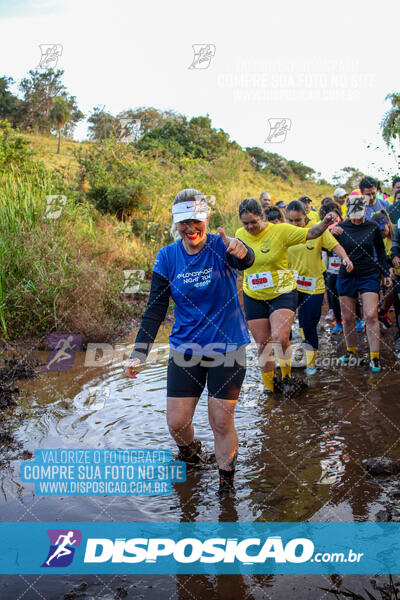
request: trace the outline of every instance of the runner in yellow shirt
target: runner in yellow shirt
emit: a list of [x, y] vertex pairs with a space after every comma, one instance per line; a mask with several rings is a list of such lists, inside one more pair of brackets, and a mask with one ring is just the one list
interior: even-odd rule
[[347, 215], [347, 206], [346, 202], [349, 195], [344, 188], [339, 187], [335, 189], [333, 196], [334, 201], [340, 206], [341, 210], [342, 218], [344, 219]]
[[292, 395], [301, 389], [301, 384], [291, 376], [291, 353], [290, 332], [297, 306], [297, 285], [288, 265], [288, 247], [317, 238], [337, 219], [335, 214], [328, 214], [322, 222], [309, 228], [299, 228], [286, 223], [275, 224], [263, 222], [261, 206], [254, 198], [243, 200], [239, 207], [239, 216], [243, 226], [234, 234], [254, 250], [255, 256], [254, 264], [244, 271], [243, 295], [244, 307], [249, 329], [258, 347], [259, 362], [265, 387], [268, 393], [273, 393], [274, 361], [271, 350], [273, 348], [281, 370], [282, 378], [282, 389], [285, 394]]
[[[288, 248], [288, 256], [289, 268], [293, 270], [297, 279], [299, 318], [299, 323], [303, 339], [306, 343], [307, 367], [305, 373], [313, 376], [316, 372], [316, 360], [318, 348], [318, 341], [317, 326], [321, 316], [321, 312], [325, 291], [325, 283], [323, 273], [327, 269], [321, 255], [322, 249], [333, 252], [341, 258], [348, 271], [352, 270], [353, 266], [346, 252], [329, 231], [325, 231], [320, 237]], [[308, 229], [313, 226], [306, 213], [304, 205], [298, 201], [292, 201], [287, 208], [286, 218], [288, 223], [302, 229]]]
[[312, 200], [307, 196], [301, 196], [298, 201], [302, 203], [303, 203], [308, 219], [314, 224], [318, 223], [320, 220], [318, 212], [313, 208], [312, 204]]
[[[385, 248], [385, 252], [387, 260], [391, 268], [393, 268], [391, 259], [392, 249], [392, 242], [394, 235], [394, 228], [391, 222], [388, 212], [383, 209], [371, 215], [371, 220], [378, 222]], [[378, 319], [384, 328], [387, 329], [391, 327], [392, 323], [388, 315], [388, 313], [393, 301], [393, 281], [394, 277], [399, 275], [399, 269], [392, 273], [393, 276], [390, 287], [381, 287], [382, 297], [379, 308]]]

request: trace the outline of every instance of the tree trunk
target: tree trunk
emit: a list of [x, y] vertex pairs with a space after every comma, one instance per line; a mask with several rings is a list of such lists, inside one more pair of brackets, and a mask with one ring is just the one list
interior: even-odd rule
[[59, 127], [58, 144], [57, 154], [61, 153], [60, 152], [61, 138], [61, 127]]

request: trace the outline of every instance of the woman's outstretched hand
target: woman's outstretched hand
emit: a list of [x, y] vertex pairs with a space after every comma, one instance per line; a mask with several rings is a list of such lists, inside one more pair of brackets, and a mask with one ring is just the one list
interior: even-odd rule
[[218, 232], [221, 238], [227, 249], [226, 252], [239, 259], [243, 259], [247, 254], [248, 250], [241, 240], [227, 236], [224, 231], [220, 226]]
[[139, 365], [141, 361], [137, 358], [133, 359], [130, 359], [125, 362], [124, 369], [125, 374], [128, 378], [132, 378], [133, 379], [137, 377], [138, 371], [135, 370], [135, 367]]

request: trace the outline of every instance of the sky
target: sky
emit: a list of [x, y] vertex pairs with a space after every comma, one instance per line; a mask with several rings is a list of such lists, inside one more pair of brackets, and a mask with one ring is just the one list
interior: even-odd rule
[[[174, 110], [190, 117], [209, 113], [214, 127], [221, 128], [243, 147], [257, 146], [310, 166], [328, 179], [344, 166], [353, 166], [383, 179], [382, 170], [391, 175], [396, 174], [396, 165], [380, 135], [379, 124], [390, 103], [384, 99], [388, 93], [400, 91], [396, 21], [400, 14], [399, 0], [384, 0], [369, 4], [359, 0], [337, 0], [329, 4], [314, 0], [276, 2], [255, 0], [249, 4], [235, 0], [203, 0], [199, 3], [176, 0], [161, 1], [91, 0], [0, 0], [0, 37], [1, 75], [12, 76], [17, 82], [40, 63], [40, 44], [59, 44], [63, 48], [56, 67], [64, 70], [63, 81], [87, 117], [98, 104], [115, 115], [125, 109], [146, 106]], [[215, 56], [201, 64], [208, 68], [191, 68], [196, 45], [210, 44]], [[285, 119], [287, 135], [268, 140], [272, 125], [278, 119]], [[87, 123], [82, 123], [75, 130], [76, 139], [85, 139]]]

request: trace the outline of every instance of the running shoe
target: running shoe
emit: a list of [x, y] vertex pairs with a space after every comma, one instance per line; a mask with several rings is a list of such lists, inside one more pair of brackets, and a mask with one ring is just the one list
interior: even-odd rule
[[400, 337], [398, 337], [395, 343], [395, 351], [397, 354], [399, 358], [400, 356]]
[[194, 439], [193, 442], [194, 448], [190, 454], [185, 454], [180, 450], [178, 454], [177, 460], [186, 462], [188, 464], [198, 464], [201, 460], [199, 455], [201, 451], [202, 445], [200, 439]]
[[343, 327], [342, 323], [338, 322], [336, 322], [332, 330], [332, 334], [338, 334], [343, 332]]
[[392, 325], [392, 323], [388, 317], [388, 315], [386, 312], [385, 314], [381, 313], [378, 315], [378, 319], [379, 321], [383, 326], [386, 329], [390, 328]]
[[378, 358], [374, 358], [370, 360], [370, 367], [372, 372], [380, 372], [381, 370], [381, 366], [380, 359]]
[[365, 322], [363, 318], [362, 317], [358, 317], [356, 320], [356, 329], [357, 333], [363, 333], [365, 330]]
[[327, 321], [334, 321], [335, 317], [334, 315], [334, 311], [331, 309], [330, 308], [326, 314], [325, 319]]
[[[338, 359], [338, 360], [341, 365], [346, 366], [348, 365], [353, 366], [356, 364], [356, 356], [353, 352], [347, 351], [345, 351], [347, 352]], [[353, 365], [350, 364], [353, 363]]]
[[317, 372], [317, 368], [315, 366], [309, 365], [305, 370], [305, 374], [309, 376], [315, 375]]

